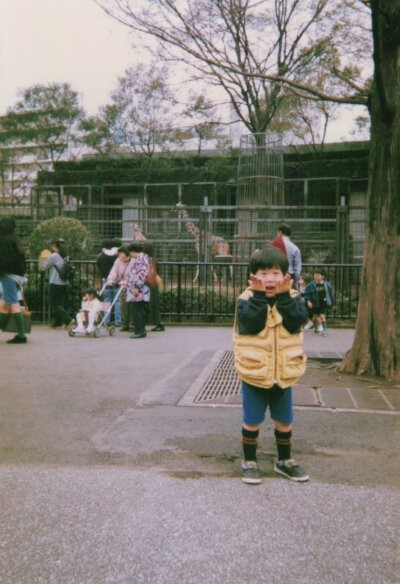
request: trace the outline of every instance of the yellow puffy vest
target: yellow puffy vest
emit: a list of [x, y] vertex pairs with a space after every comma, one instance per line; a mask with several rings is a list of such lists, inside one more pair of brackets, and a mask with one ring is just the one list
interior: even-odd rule
[[[306, 364], [306, 356], [303, 350], [303, 333], [292, 334], [287, 331], [282, 324], [282, 317], [275, 305], [271, 308], [268, 304], [266, 326], [261, 332], [255, 335], [238, 335], [237, 330], [237, 312], [236, 310], [233, 339], [235, 368], [240, 379], [254, 386], [267, 389], [272, 387], [276, 382], [280, 388], [285, 388], [295, 384], [305, 372]], [[240, 295], [240, 299], [248, 300], [253, 294], [249, 287]], [[290, 294], [293, 298], [298, 295], [297, 291], [291, 290]]]

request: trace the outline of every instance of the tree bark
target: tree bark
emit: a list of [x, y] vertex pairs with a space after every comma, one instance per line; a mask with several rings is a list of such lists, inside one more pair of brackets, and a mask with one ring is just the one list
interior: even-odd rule
[[372, 0], [371, 4], [374, 41], [374, 78], [371, 94], [370, 110], [371, 116], [371, 137], [368, 200], [368, 214], [366, 239], [358, 313], [353, 347], [347, 354], [340, 367], [342, 371], [360, 374], [368, 373], [396, 381], [400, 380], [400, 175], [400, 0]]

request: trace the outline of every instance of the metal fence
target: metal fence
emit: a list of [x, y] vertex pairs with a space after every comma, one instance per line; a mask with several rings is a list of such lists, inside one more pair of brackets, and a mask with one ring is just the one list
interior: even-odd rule
[[278, 225], [283, 221], [289, 223], [292, 230], [292, 238], [301, 248], [304, 261], [310, 263], [358, 263], [362, 261], [366, 222], [366, 179], [344, 179], [336, 177], [308, 179], [284, 179], [284, 192], [279, 204], [260, 204], [267, 199], [260, 197], [257, 204], [242, 201], [237, 182], [172, 183], [96, 185], [54, 185], [38, 186], [33, 189], [30, 205], [20, 206], [0, 205], [0, 215], [11, 214], [17, 218], [17, 234], [27, 243], [32, 232], [37, 225], [58, 215], [77, 219], [89, 229], [95, 242], [94, 254], [99, 250], [103, 239], [119, 238], [126, 242], [135, 238], [138, 233], [152, 241], [155, 255], [159, 260], [175, 262], [213, 261], [219, 250], [224, 249], [234, 262], [245, 261], [254, 249], [275, 238]]
[[[158, 262], [158, 271], [163, 280], [160, 292], [160, 306], [164, 322], [189, 323], [232, 323], [237, 298], [247, 285], [248, 277], [248, 263], [207, 262]], [[337, 310], [328, 312], [328, 318], [333, 321], [354, 321], [357, 313], [361, 276], [361, 265], [347, 264], [326, 264], [322, 266], [336, 294]], [[28, 304], [33, 313], [33, 321], [47, 323], [51, 320], [48, 304], [48, 277], [38, 271], [38, 261], [29, 261], [27, 274], [28, 278], [25, 294]], [[102, 284], [94, 261], [73, 262], [77, 271], [74, 281], [69, 287], [68, 310], [72, 314], [79, 310], [82, 296], [88, 288], [100, 289]], [[303, 264], [303, 272], [309, 282], [313, 277], [314, 264]]]

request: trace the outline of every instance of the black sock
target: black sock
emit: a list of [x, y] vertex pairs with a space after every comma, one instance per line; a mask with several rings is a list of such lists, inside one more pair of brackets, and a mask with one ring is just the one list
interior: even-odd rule
[[242, 443], [244, 459], [247, 461], [256, 461], [257, 459], [256, 454], [257, 446], [259, 431], [251, 431], [246, 429], [242, 427]]
[[292, 431], [286, 432], [281, 432], [275, 428], [275, 437], [277, 446], [278, 454], [278, 460], [287, 460], [291, 458]]

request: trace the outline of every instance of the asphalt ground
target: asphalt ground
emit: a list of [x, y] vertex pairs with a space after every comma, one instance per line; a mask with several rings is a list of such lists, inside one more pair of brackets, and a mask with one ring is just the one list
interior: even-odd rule
[[[169, 327], [162, 333], [149, 333], [146, 339], [134, 340], [119, 331], [115, 337], [69, 338], [65, 331], [34, 327], [27, 345], [7, 346], [4, 333], [0, 338], [0, 582], [10, 584], [168, 583], [181, 584], [235, 583], [290, 584], [400, 584], [399, 534], [400, 419], [395, 409], [373, 413], [312, 409], [295, 411], [294, 454], [311, 475], [311, 482], [297, 485], [272, 473], [275, 448], [271, 421], [266, 422], [261, 432], [259, 460], [264, 480], [261, 486], [247, 486], [240, 481], [240, 438], [241, 412], [239, 407], [181, 407], [177, 405], [219, 350], [231, 350], [231, 331], [225, 328]], [[306, 332], [305, 351], [323, 361], [309, 361], [306, 384], [336, 384], [338, 389], [364, 384], [366, 392], [397, 391], [382, 380], [362, 381], [336, 373], [330, 352], [340, 357], [351, 346], [353, 330], [333, 330], [324, 338]]]

